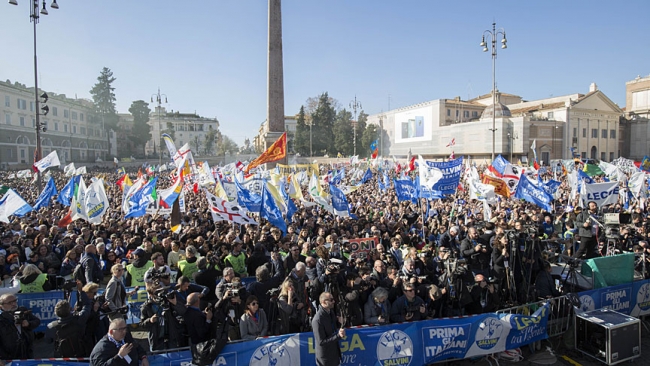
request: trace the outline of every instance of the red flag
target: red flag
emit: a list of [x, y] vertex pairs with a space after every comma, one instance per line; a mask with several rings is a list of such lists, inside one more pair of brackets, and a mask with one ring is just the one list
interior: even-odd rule
[[200, 193], [199, 192], [199, 187], [198, 182], [195, 182], [193, 185], [193, 192], [196, 194]]
[[535, 159], [533, 166], [536, 170], [539, 170], [540, 166]]
[[455, 138], [451, 138], [453, 139], [445, 146], [447, 147], [451, 147], [455, 145]]
[[34, 162], [32, 168], [35, 173], [38, 173], [39, 171], [37, 167], [36, 166], [36, 161], [37, 163], [40, 159], [39, 152], [38, 154], [38, 149], [35, 149], [34, 156]]
[[60, 228], [64, 228], [71, 223], [72, 223], [72, 219], [71, 215], [72, 213], [72, 209], [71, 207], [68, 211], [68, 213], [64, 217], [60, 219], [57, 225]]
[[247, 173], [252, 169], [260, 165], [268, 162], [272, 162], [280, 160], [286, 157], [287, 143], [287, 136], [286, 131], [272, 145], [257, 158], [248, 164], [244, 172]]
[[408, 172], [415, 170], [415, 163], [416, 157], [414, 156], [410, 159], [409, 163], [409, 167]]

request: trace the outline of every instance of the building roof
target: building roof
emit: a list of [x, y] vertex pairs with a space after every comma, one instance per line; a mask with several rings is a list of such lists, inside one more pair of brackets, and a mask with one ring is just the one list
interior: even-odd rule
[[[484, 99], [490, 97], [491, 99], [492, 95], [492, 92], [486, 94], [478, 96], [469, 100], [468, 102], [472, 102], [478, 100]], [[520, 96], [518, 95], [511, 94], [507, 93], [503, 93], [497, 90], [497, 94], [503, 97], [515, 97], [520, 98]]]
[[522, 108], [516, 109], [511, 110], [512, 115], [520, 115], [547, 109], [555, 109], [560, 108], [565, 106], [565, 102], [558, 102], [554, 103], [548, 103], [546, 104], [542, 103]]
[[481, 119], [492, 118], [493, 114], [493, 111], [496, 111], [495, 116], [496, 117], [498, 118], [503, 117], [511, 117], [512, 115], [510, 109], [505, 105], [501, 103], [497, 102], [495, 108], [494, 104], [487, 106], [484, 110], [482, 114]]

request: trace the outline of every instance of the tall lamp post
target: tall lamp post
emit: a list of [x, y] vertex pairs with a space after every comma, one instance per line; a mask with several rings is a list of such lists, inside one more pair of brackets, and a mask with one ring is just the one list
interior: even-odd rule
[[[158, 120], [159, 140], [159, 168], [162, 164], [162, 135], [161, 114], [161, 110], [162, 98], [164, 95], [164, 101], [166, 105], [168, 103], [166, 94], [160, 94], [160, 88], [158, 88], [157, 94], [152, 94], [151, 99], [151, 103], [155, 102], [154, 101], [154, 96], [157, 103]], [[155, 147], [155, 140], [154, 142], [154, 149]]]
[[[34, 59], [34, 77], [35, 81], [34, 85], [35, 111], [36, 146], [35, 159], [40, 159], [42, 154], [40, 134], [41, 130], [44, 132], [46, 131], [46, 126], [40, 123], [39, 102], [38, 76], [37, 61], [37, 37], [36, 26], [39, 21], [40, 15], [49, 15], [46, 6], [46, 0], [42, 0], [42, 9], [40, 5], [41, 1], [39, 0], [31, 0], [30, 16], [30, 20], [33, 24], [33, 37]], [[40, 192], [42, 185], [41, 174], [37, 172], [37, 183], [38, 189]], [[52, 0], [50, 7], [53, 9], [59, 9], [59, 5], [57, 4], [56, 0]], [[46, 104], [41, 109], [44, 116], [49, 112], [49, 108]], [[17, 0], [9, 0], [9, 4], [14, 5], [18, 5]], [[45, 104], [47, 101], [47, 94], [43, 93], [42, 97]]]
[[492, 70], [492, 97], [493, 101], [492, 106], [493, 110], [492, 125], [492, 161], [495, 157], [495, 147], [496, 125], [496, 92], [495, 69], [497, 54], [497, 48], [496, 46], [499, 35], [501, 35], [501, 49], [507, 49], [507, 40], [504, 28], [496, 29], [496, 23], [492, 23], [492, 30], [485, 30], [480, 45], [486, 53], [489, 49], [486, 42], [486, 37], [491, 42]]
[[362, 108], [361, 104], [357, 101], [356, 94], [354, 100], [350, 102], [350, 108], [353, 110], [354, 114], [353, 136], [353, 156], [356, 156], [356, 147], [357, 125], [357, 110]]
[[512, 164], [513, 159], [514, 141], [516, 139], [518, 139], [518, 135], [517, 132], [513, 130], [513, 131], [511, 134], [510, 132], [507, 134], [509, 139], [510, 149], [510, 160], [509, 160]]

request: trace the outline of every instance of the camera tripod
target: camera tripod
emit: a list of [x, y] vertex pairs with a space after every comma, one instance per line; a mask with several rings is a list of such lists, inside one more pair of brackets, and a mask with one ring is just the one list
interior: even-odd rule
[[[577, 269], [581, 262], [578, 260], [567, 256], [562, 256], [566, 263], [559, 277], [563, 278], [562, 284], [562, 290], [565, 294], [568, 293], [576, 293], [582, 291], [582, 286], [579, 285], [579, 278], [583, 279], [585, 282], [589, 283], [588, 279], [583, 275], [577, 271]], [[563, 276], [566, 270], [566, 277]]]

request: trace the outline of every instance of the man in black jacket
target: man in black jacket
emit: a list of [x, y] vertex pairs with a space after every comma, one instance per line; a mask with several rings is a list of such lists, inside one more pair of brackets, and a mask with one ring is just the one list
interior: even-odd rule
[[95, 346], [90, 357], [90, 366], [149, 366], [149, 364], [145, 350], [135, 342], [128, 330], [126, 323], [123, 319], [116, 319], [110, 322], [108, 334], [103, 337]]
[[[17, 302], [17, 297], [12, 294], [5, 294], [0, 296], [0, 307], [2, 311], [0, 314], [0, 360], [19, 359], [29, 359], [33, 358], [34, 329], [40, 325], [40, 319], [33, 315], [24, 307], [18, 307]], [[15, 318], [15, 313], [20, 310], [23, 313], [21, 321]]]
[[581, 258], [582, 255], [585, 254], [586, 259], [597, 257], [598, 253], [597, 249], [598, 245], [598, 239], [597, 235], [598, 225], [591, 217], [596, 215], [598, 211], [597, 203], [591, 200], [588, 204], [588, 210], [584, 210], [577, 215], [575, 222], [576, 226], [579, 228], [580, 244], [579, 248], [572, 257], [575, 258]]
[[156, 351], [184, 347], [188, 344], [184, 335], [184, 326], [178, 321], [177, 317], [183, 316], [186, 312], [186, 308], [179, 294], [174, 290], [168, 298], [161, 296], [165, 292], [160, 285], [156, 284], [152, 284], [147, 288], [148, 299], [141, 307], [141, 318], [140, 325], [148, 331], [148, 338], [150, 351]]
[[439, 241], [439, 248], [446, 248], [450, 250], [452, 254], [452, 258], [453, 257], [459, 258], [459, 248], [457, 238], [460, 229], [456, 226], [452, 226], [447, 232], [443, 234]]
[[312, 321], [312, 328], [314, 332], [315, 344], [315, 353], [316, 365], [321, 366], [339, 365], [341, 360], [341, 351], [338, 341], [346, 336], [345, 329], [340, 328], [341, 323], [334, 314], [334, 310], [335, 300], [331, 293], [327, 292], [323, 292], [319, 297], [320, 307]]
[[462, 257], [467, 260], [470, 269], [474, 275], [479, 274], [489, 278], [491, 254], [491, 248], [486, 244], [479, 242], [479, 235], [475, 227], [470, 227], [468, 230], [468, 236], [462, 241], [460, 249]]
[[185, 322], [190, 338], [192, 345], [195, 345], [206, 340], [210, 339], [210, 325], [213, 316], [211, 308], [207, 308], [202, 312], [199, 308], [200, 297], [198, 293], [193, 293], [188, 296], [186, 305], [187, 309], [184, 315]]
[[80, 301], [83, 305], [81, 311], [72, 313], [70, 303], [66, 300], [61, 300], [55, 306], [55, 314], [59, 319], [53, 321], [48, 324], [47, 337], [54, 340], [54, 357], [71, 357], [75, 358], [88, 356], [91, 350], [86, 348], [84, 342], [79, 342], [79, 340], [84, 338], [85, 330], [87, 321], [91, 313], [92, 301], [84, 291], [80, 292]]

